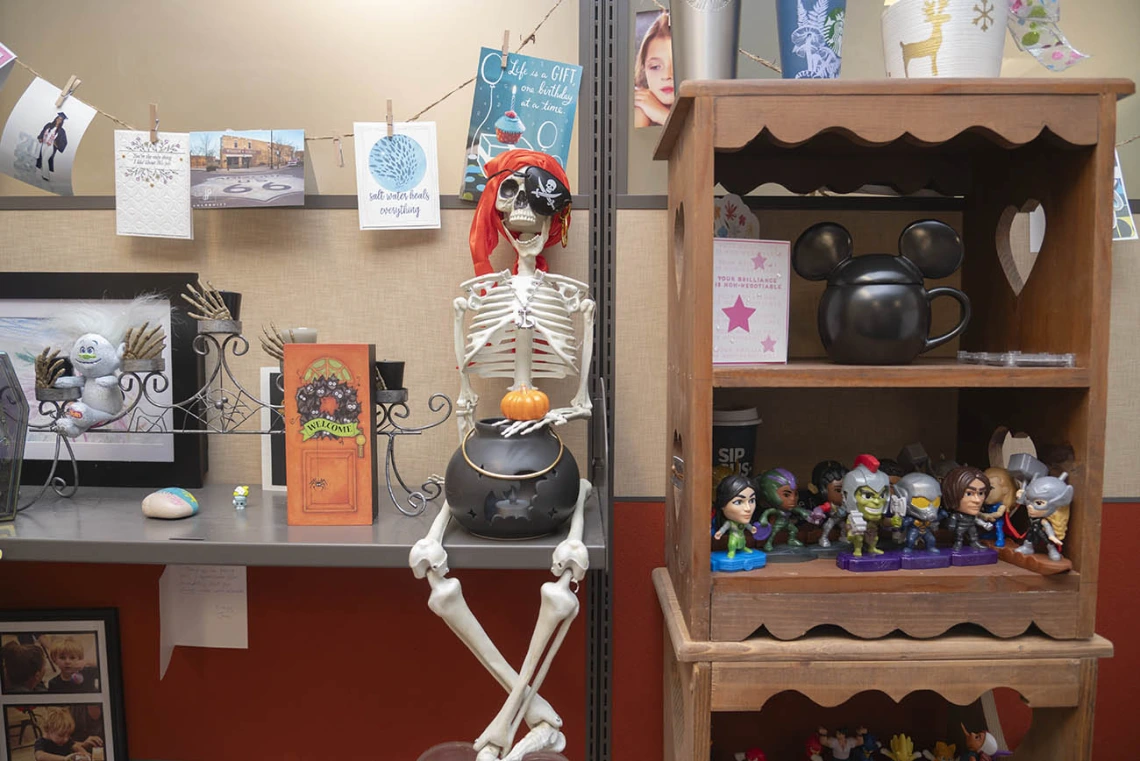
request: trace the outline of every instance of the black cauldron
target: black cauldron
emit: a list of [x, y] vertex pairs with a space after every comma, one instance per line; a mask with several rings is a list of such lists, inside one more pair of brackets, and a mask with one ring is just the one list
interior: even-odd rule
[[[909, 364], [920, 354], [945, 343], [966, 330], [971, 314], [969, 298], [962, 292], [950, 287], [924, 288], [924, 278], [944, 278], [956, 271], [964, 258], [961, 239], [953, 229], [939, 221], [927, 220], [911, 223], [899, 238], [899, 255], [873, 254], [852, 258], [853, 242], [849, 232], [837, 223], [820, 223], [803, 232], [793, 248], [793, 265], [797, 273], [809, 280], [828, 280], [818, 307], [818, 330], [828, 357], [835, 363], [867, 365]], [[958, 300], [961, 310], [958, 326], [943, 335], [929, 338], [931, 318], [930, 302], [941, 295]]]
[[551, 534], [572, 516], [579, 492], [579, 470], [573, 455], [550, 428], [505, 438], [500, 434], [502, 417], [476, 421], [474, 430], [450, 459], [446, 472], [444, 490], [453, 518], [472, 534], [493, 539], [527, 539]]

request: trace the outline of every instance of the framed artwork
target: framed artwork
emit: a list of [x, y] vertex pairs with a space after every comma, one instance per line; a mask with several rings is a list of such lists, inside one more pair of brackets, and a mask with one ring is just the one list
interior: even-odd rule
[[122, 694], [121, 663], [117, 613], [116, 609], [77, 609], [71, 610], [0, 611], [0, 710], [5, 742], [0, 743], [0, 761], [19, 761], [45, 754], [85, 757], [93, 761], [124, 761], [128, 759]]
[[[160, 319], [168, 329], [167, 374], [171, 382], [164, 394], [154, 394], [164, 405], [193, 396], [202, 382], [201, 357], [192, 349], [198, 326], [183, 308], [180, 296], [186, 285], [197, 281], [197, 273], [56, 273], [14, 272], [0, 274], [0, 351], [8, 351], [30, 399], [34, 399], [33, 364], [35, 354], [50, 343], [50, 339], [37, 340], [36, 329], [49, 330], [50, 318], [76, 301], [128, 300], [147, 293], [160, 298]], [[199, 429], [199, 421], [179, 411], [147, 410], [142, 406], [122, 422], [121, 430], [87, 434], [73, 441], [79, 466], [79, 482], [84, 485], [201, 488], [207, 466], [207, 436], [189, 434], [129, 433], [130, 427], [154, 430]], [[42, 484], [48, 477], [54, 452], [54, 434], [30, 433], [21, 480], [24, 485]], [[32, 422], [41, 417], [32, 402]], [[69, 468], [61, 473], [70, 481]]]

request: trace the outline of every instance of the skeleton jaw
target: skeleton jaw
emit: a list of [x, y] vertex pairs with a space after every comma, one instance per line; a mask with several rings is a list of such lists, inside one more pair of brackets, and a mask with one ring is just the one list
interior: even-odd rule
[[541, 253], [544, 247], [549, 233], [551, 221], [549, 217], [538, 218], [528, 207], [521, 209], [512, 209], [511, 213], [504, 221], [504, 225], [508, 232], [508, 239], [520, 258], [534, 259]]

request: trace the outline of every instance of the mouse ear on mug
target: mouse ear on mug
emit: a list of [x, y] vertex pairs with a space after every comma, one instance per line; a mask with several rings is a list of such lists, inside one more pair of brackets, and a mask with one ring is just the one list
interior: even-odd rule
[[801, 234], [792, 248], [792, 264], [797, 274], [808, 280], [824, 280], [842, 263], [850, 258], [853, 252], [853, 242], [850, 233], [842, 226], [835, 223], [825, 222], [814, 225]]
[[957, 232], [950, 226], [935, 220], [922, 220], [910, 224], [903, 230], [899, 240], [899, 254], [918, 266], [926, 278], [937, 279], [949, 276], [961, 266], [964, 255], [963, 243]]

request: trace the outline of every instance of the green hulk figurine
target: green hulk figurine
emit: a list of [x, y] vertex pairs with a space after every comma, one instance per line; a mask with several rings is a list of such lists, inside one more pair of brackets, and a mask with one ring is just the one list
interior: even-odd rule
[[753, 481], [745, 476], [734, 473], [721, 480], [717, 486], [715, 507], [717, 519], [720, 525], [713, 538], [719, 539], [728, 533], [727, 558], [731, 560], [738, 551], [751, 554], [753, 550], [747, 546], [745, 532], [755, 535], [758, 528], [751, 522], [756, 508], [756, 489]]
[[772, 552], [775, 535], [783, 530], [787, 530], [787, 545], [794, 547], [802, 547], [803, 543], [798, 538], [798, 526], [793, 518], [808, 520], [811, 515], [809, 511], [797, 505], [797, 483], [794, 475], [786, 469], [776, 468], [763, 473], [757, 480], [760, 499], [766, 508], [758, 520], [762, 524], [767, 524], [771, 515], [775, 517], [771, 525], [771, 531], [764, 547], [765, 552]]
[[[871, 555], [880, 555], [885, 552], [877, 547], [880, 525], [890, 498], [891, 486], [889, 476], [879, 468], [880, 463], [873, 455], [864, 454], [857, 457], [853, 468], [843, 479], [842, 489], [844, 504], [848, 511], [847, 524], [847, 538], [854, 545], [853, 556], [862, 556], [864, 551]], [[890, 525], [896, 528], [902, 526], [902, 516], [891, 516]]]

